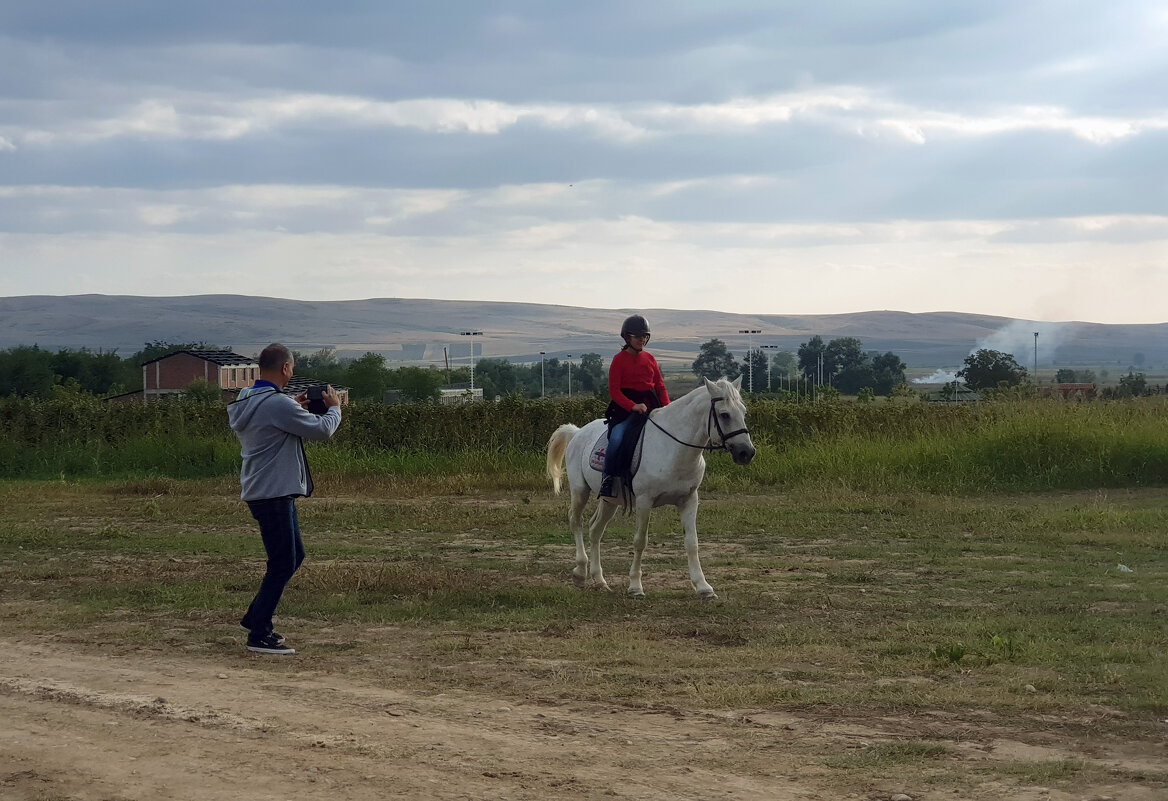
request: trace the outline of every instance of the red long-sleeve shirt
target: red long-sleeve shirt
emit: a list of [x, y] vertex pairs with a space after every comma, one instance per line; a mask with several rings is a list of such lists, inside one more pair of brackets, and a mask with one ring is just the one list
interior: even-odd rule
[[609, 393], [612, 400], [626, 411], [631, 411], [636, 402], [625, 395], [621, 390], [651, 391], [655, 393], [662, 407], [670, 402], [658, 364], [651, 354], [643, 350], [639, 352], [630, 347], [622, 350], [615, 355], [611, 363], [609, 373]]

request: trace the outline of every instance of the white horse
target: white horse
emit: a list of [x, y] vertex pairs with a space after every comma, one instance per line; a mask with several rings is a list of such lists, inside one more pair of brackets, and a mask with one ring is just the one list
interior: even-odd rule
[[[645, 426], [640, 464], [631, 484], [635, 495], [636, 529], [628, 595], [643, 598], [641, 562], [652, 508], [670, 504], [679, 508], [684, 531], [691, 583], [704, 601], [718, 597], [704, 576], [699, 561], [697, 531], [698, 489], [705, 472], [704, 450], [728, 450], [736, 464], [749, 465], [756, 452], [745, 423], [746, 409], [740, 394], [741, 378], [731, 382], [723, 378], [716, 382], [706, 381], [699, 387], [665, 407], [653, 410]], [[575, 585], [583, 588], [589, 575], [598, 587], [609, 590], [601, 569], [599, 544], [605, 528], [619, 506], [615, 501], [600, 502], [589, 523], [591, 561], [584, 543], [583, 511], [590, 497], [598, 491], [602, 473], [589, 467], [590, 451], [604, 430], [605, 420], [594, 420], [581, 429], [571, 424], [560, 425], [548, 442], [547, 471], [556, 493], [560, 492], [565, 457], [571, 498], [568, 520], [576, 541], [576, 564], [572, 574]]]

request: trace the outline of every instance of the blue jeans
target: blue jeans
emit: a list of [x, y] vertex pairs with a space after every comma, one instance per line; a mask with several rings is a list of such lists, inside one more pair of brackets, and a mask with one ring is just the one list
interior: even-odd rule
[[285, 587], [305, 559], [294, 496], [247, 502], [252, 515], [258, 523], [267, 557], [267, 568], [259, 589], [240, 624], [250, 630], [255, 637], [265, 637], [273, 631], [272, 619]]
[[[626, 419], [612, 426], [610, 430], [608, 442], [605, 453], [604, 475], [615, 475], [626, 470], [631, 462], [631, 450], [635, 447], [636, 441], [648, 418], [645, 414], [631, 413]], [[626, 454], [622, 451], [627, 447], [630, 452]]]

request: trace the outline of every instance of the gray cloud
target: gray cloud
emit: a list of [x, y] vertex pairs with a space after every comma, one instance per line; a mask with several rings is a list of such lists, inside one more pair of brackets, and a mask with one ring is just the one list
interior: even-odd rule
[[[36, 3], [14, 0], [0, 6], [0, 257], [18, 272], [0, 276], [0, 292], [75, 292], [75, 265], [110, 265], [106, 286], [117, 284], [115, 240], [131, 262], [175, 265], [160, 284], [145, 270], [135, 281], [140, 291], [178, 291], [199, 268], [192, 251], [266, 272], [303, 253], [337, 253], [344, 296], [477, 290], [489, 296], [561, 303], [564, 273], [592, 271], [601, 282], [637, 269], [633, 301], [658, 306], [661, 280], [677, 303], [713, 300], [699, 288], [710, 265], [774, 289], [745, 295], [785, 305], [760, 311], [956, 308], [1006, 314], [1006, 300], [968, 290], [969, 271], [1006, 276], [1041, 273], [1044, 286], [1010, 308], [1020, 316], [1152, 313], [1144, 290], [1098, 289], [1091, 268], [1143, 277], [1163, 266], [1168, 140], [1168, 12], [1153, 0], [1119, 0], [1069, 12], [1056, 0], [945, 5], [925, 0], [820, 4], [754, 1], [557, 4], [514, 2], [288, 4]], [[831, 274], [836, 296], [800, 287]], [[104, 275], [91, 266], [84, 286], [100, 292]], [[729, 290], [719, 303], [747, 303]], [[288, 291], [318, 293], [310, 282]], [[515, 283], [516, 262], [530, 272]], [[377, 259], [392, 252], [392, 270]]]

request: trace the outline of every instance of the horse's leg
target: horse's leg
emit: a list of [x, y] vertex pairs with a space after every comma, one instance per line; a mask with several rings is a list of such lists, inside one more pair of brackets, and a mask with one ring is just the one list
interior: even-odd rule
[[604, 578], [600, 562], [600, 543], [605, 527], [617, 510], [617, 504], [601, 502], [597, 507], [590, 521], [589, 529], [591, 549], [590, 574], [592, 579], [601, 588], [606, 590], [610, 589]]
[[702, 600], [709, 600], [716, 599], [717, 595], [705, 578], [701, 567], [698, 552], [698, 544], [696, 520], [699, 502], [696, 489], [679, 507], [682, 522], [685, 535], [685, 548], [688, 561], [691, 583], [694, 588], [699, 594]]
[[590, 495], [590, 489], [585, 482], [582, 491], [573, 487], [569, 511], [569, 521], [570, 529], [574, 537], [576, 546], [576, 559], [573, 571], [573, 583], [582, 589], [585, 585], [588, 573], [588, 553], [585, 547], [583, 514]]
[[630, 581], [628, 591], [629, 596], [641, 598], [645, 595], [642, 584], [642, 571], [641, 567], [642, 555], [647, 542], [647, 533], [652, 510], [648, 505], [643, 507], [638, 505], [636, 511], [636, 526], [633, 544], [634, 549], [632, 564], [630, 570]]

